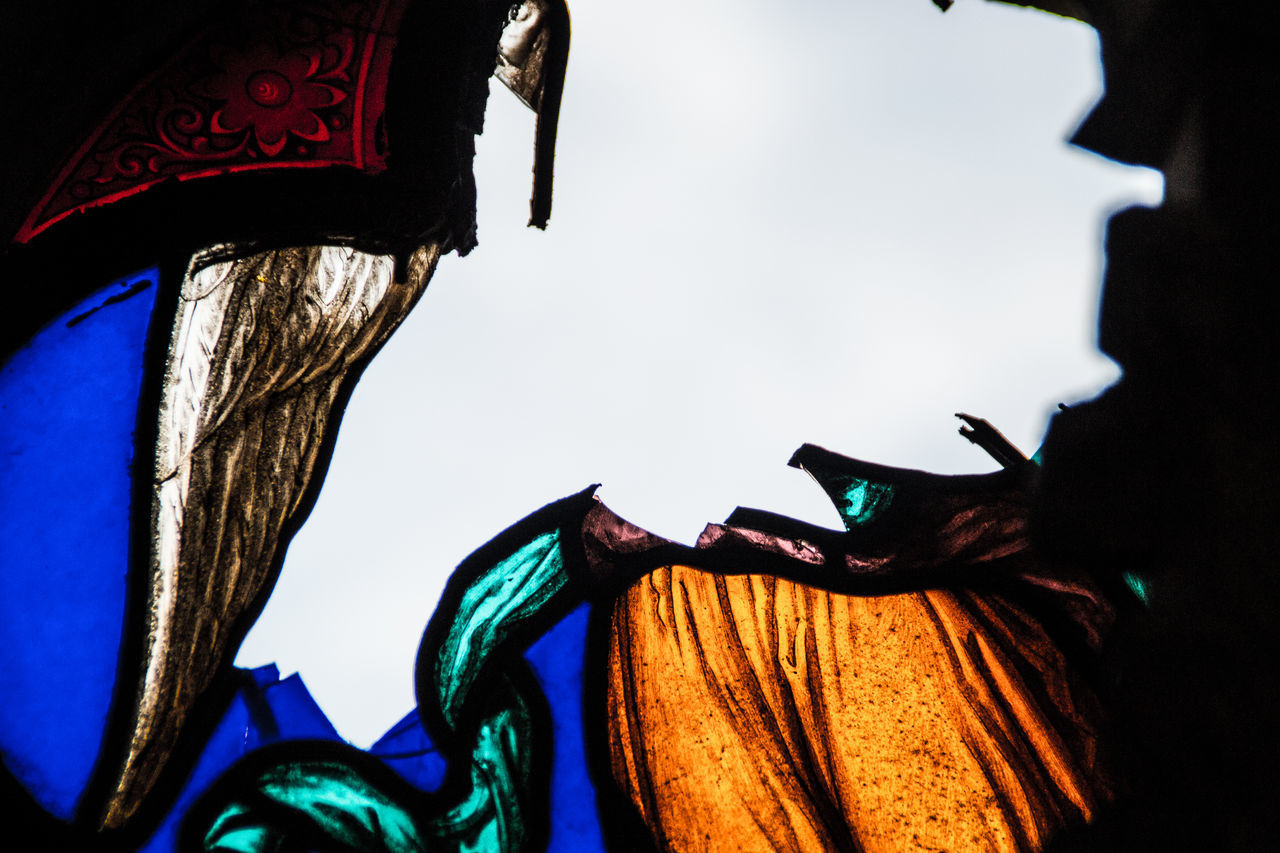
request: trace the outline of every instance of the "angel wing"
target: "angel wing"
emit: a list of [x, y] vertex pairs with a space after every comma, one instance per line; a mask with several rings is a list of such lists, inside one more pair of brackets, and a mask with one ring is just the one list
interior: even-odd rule
[[325, 441], [336, 425], [343, 389], [405, 317], [422, 293], [441, 253], [439, 244], [417, 249], [404, 281], [394, 281], [394, 259], [340, 246], [315, 246], [274, 250], [209, 264], [197, 257], [184, 280], [163, 379], [153, 484], [147, 638], [133, 710], [130, 744], [101, 818], [104, 828], [122, 827], [152, 788], [194, 705], [234, 654], [236, 645], [274, 584], [289, 525], [299, 522]]

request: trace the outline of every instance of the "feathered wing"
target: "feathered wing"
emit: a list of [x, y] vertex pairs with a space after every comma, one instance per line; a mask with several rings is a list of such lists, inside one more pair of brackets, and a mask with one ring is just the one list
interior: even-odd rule
[[134, 708], [130, 744], [103, 814], [104, 827], [123, 826], [152, 788], [196, 702], [235, 653], [231, 642], [270, 590], [282, 532], [301, 509], [329, 431], [338, 425], [333, 413], [346, 377], [370, 358], [418, 301], [440, 255], [439, 245], [419, 248], [411, 258], [405, 282], [394, 281], [394, 259], [334, 245], [279, 249], [201, 267], [195, 263], [184, 281], [163, 380], [152, 501], [152, 531], [146, 637]]

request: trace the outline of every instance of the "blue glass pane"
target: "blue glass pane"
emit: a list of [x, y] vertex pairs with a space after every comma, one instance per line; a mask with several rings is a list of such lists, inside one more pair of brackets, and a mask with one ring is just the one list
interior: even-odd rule
[[341, 740], [331, 723], [306, 688], [299, 675], [295, 674], [267, 686], [263, 691], [278, 735], [255, 742], [246, 742], [246, 751], [264, 743], [276, 740], [310, 739]]
[[312, 739], [340, 740], [338, 735], [296, 673], [281, 681], [273, 664], [252, 671], [253, 684], [242, 689], [236, 696], [208, 742], [169, 815], [141, 850], [147, 853], [171, 853], [175, 850], [179, 825], [190, 805], [232, 764], [254, 748], [279, 740]]
[[50, 812], [69, 819], [95, 762], [114, 684], [126, 591], [134, 431], [139, 407], [144, 348], [156, 296], [154, 268], [104, 288], [41, 331], [0, 370], [0, 610], [0, 749], [9, 768]]
[[525, 656], [535, 673], [550, 705], [554, 728], [551, 803], [551, 831], [549, 851], [605, 851], [596, 807], [596, 791], [588, 773], [582, 720], [583, 672], [590, 604], [582, 604], [528, 649]]
[[370, 748], [370, 753], [380, 758], [409, 783], [425, 791], [436, 791], [443, 782], [446, 769], [446, 761], [435, 749], [427, 733], [421, 724], [416, 708], [395, 725]]

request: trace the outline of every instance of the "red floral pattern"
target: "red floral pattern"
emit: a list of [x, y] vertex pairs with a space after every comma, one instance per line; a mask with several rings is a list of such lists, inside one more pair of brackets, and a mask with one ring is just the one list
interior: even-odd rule
[[309, 142], [328, 142], [331, 138], [329, 127], [317, 112], [336, 105], [347, 98], [345, 91], [329, 82], [349, 83], [346, 69], [351, 57], [350, 36], [339, 46], [341, 57], [332, 67], [324, 67], [324, 51], [315, 49], [305, 52], [297, 51], [283, 55], [263, 43], [257, 43], [245, 52], [223, 51], [213, 57], [222, 70], [203, 85], [204, 93], [223, 104], [210, 118], [210, 130], [215, 133], [234, 133], [250, 129], [258, 148], [267, 156], [276, 156], [284, 149], [289, 133]]
[[398, 25], [408, 0], [318, 0], [305, 4], [260, 0], [238, 27], [213, 29], [191, 42], [119, 104], [67, 163], [14, 237], [23, 243], [72, 213], [105, 205], [143, 191], [168, 178], [207, 178], [234, 171], [307, 166], [344, 165], [374, 173], [385, 169], [385, 155], [374, 145], [374, 129], [385, 107], [386, 80]]

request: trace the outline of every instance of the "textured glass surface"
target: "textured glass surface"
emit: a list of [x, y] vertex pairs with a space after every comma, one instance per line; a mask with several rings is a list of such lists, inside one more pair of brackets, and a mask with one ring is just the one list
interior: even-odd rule
[[[310, 822], [329, 841], [328, 850], [343, 844], [349, 849], [376, 853], [381, 850], [402, 853], [427, 850], [427, 846], [408, 812], [346, 764], [334, 761], [307, 761], [269, 767], [255, 780], [253, 800], [292, 814], [289, 824], [296, 825], [300, 821]], [[235, 804], [220, 815], [205, 836], [205, 848], [212, 851], [277, 851], [284, 836], [282, 823], [256, 823], [262, 816], [279, 812], [262, 809], [252, 813], [243, 805]]]
[[1149, 584], [1146, 579], [1135, 573], [1131, 572], [1123, 572], [1122, 577], [1125, 583], [1144, 605], [1150, 605], [1150, 597]]
[[[1042, 571], [1025, 535], [1026, 500], [1019, 480], [1004, 473], [955, 478], [876, 466], [806, 446], [793, 457], [833, 496], [856, 536], [790, 522], [797, 535], [815, 533], [818, 545], [741, 525], [752, 519], [784, 530], [791, 520], [761, 512], [707, 528], [694, 548], [668, 542], [614, 515], [586, 491], [534, 513], [474, 553], [456, 571], [420, 647], [417, 674], [421, 714], [452, 765], [436, 792], [400, 767], [400, 779], [352, 748], [336, 754], [324, 772], [343, 791], [321, 794], [311, 755], [289, 750], [242, 766], [238, 783], [209, 798], [198, 825], [228, 844], [325, 844], [373, 850], [396, 844], [490, 851], [603, 849], [603, 831], [649, 833], [659, 849], [903, 849], [913, 843], [944, 849], [1033, 850], [1063, 826], [1086, 820], [1113, 795], [1113, 779], [1098, 747], [1099, 707], [1059, 642], [1096, 636], [1114, 613], [1088, 580], [1055, 576], [1052, 597], [1019, 595], [1019, 590], [1042, 591]], [[436, 760], [432, 743], [410, 715], [374, 750], [390, 760]], [[392, 808], [422, 834], [367, 835], [383, 808]], [[587, 744], [600, 751], [613, 782], [598, 793], [588, 773]], [[587, 731], [582, 702], [602, 701], [605, 726]], [[599, 646], [586, 655], [591, 607], [602, 606]], [[269, 777], [286, 815], [255, 794]], [[605, 695], [586, 689], [586, 666], [594, 665]]]
[[5, 763], [50, 813], [69, 819], [92, 770], [114, 686], [126, 591], [135, 428], [142, 384], [143, 353], [156, 296], [154, 268], [108, 285], [42, 330], [0, 370], [0, 604], [0, 648], [5, 649], [0, 671], [0, 737]]
[[565, 583], [564, 565], [559, 545], [559, 531], [542, 533], [487, 572], [467, 589], [438, 660], [438, 669], [441, 709], [447, 722], [457, 726], [457, 713], [480, 672], [481, 667], [520, 619], [535, 614]]
[[552, 530], [531, 531], [526, 542], [515, 547], [504, 557], [496, 554], [491, 565], [468, 566], [469, 560], [460, 571], [476, 570], [449, 619], [449, 630], [434, 655], [436, 697], [444, 724], [465, 732], [467, 725], [460, 712], [470, 704], [486, 713], [476, 728], [470, 751], [470, 786], [461, 803], [433, 821], [434, 832], [468, 849], [503, 851], [521, 849], [531, 833], [526, 806], [534, 780], [530, 744], [542, 733], [536, 732], [528, 704], [518, 685], [502, 673], [481, 686], [479, 676], [495, 660], [503, 643], [531, 619], [538, 616], [568, 581], [561, 544], [562, 533], [557, 524]]
[[291, 529], [306, 517], [309, 488], [318, 487], [343, 395], [357, 364], [372, 355], [416, 301], [439, 256], [438, 246], [419, 247], [408, 259], [403, 281], [395, 281], [395, 259], [339, 246], [314, 245], [274, 249], [198, 266], [181, 283], [156, 399], [156, 443], [147, 453], [151, 498], [147, 580], [140, 588], [142, 678], [125, 716], [127, 752], [109, 786], [102, 822], [105, 828], [122, 828], [145, 803], [189, 721], [201, 715], [208, 689], [229, 672], [233, 651], [275, 582], [275, 564]]
[[[238, 692], [208, 742], [165, 821], [141, 850], [147, 853], [168, 853], [176, 849], [179, 822], [194, 800], [238, 759], [259, 746], [280, 740], [309, 738], [338, 741], [339, 737], [296, 673], [280, 681], [277, 668], [272, 664], [253, 670], [251, 682]], [[247, 844], [259, 835], [252, 831], [232, 834], [237, 843]], [[232, 846], [227, 849], [264, 849], [251, 846], [239, 847]]]
[[[570, 812], [594, 812], [594, 792], [586, 779], [580, 704], [587, 609], [584, 605], [552, 629], [524, 661], [519, 653], [531, 634], [542, 633], [563, 609], [556, 597], [570, 583], [562, 549], [563, 521], [579, 525], [591, 499], [588, 492], [551, 505], [472, 555], [461, 567], [425, 635], [418, 662], [418, 696], [433, 732], [446, 740], [452, 765], [447, 786], [441, 787], [444, 768], [428, 734], [419, 728], [415, 714], [406, 717], [371, 749], [400, 779], [352, 747], [318, 758], [301, 748], [259, 755], [233, 770], [195, 808], [192, 827], [207, 850], [274, 850], [279, 844], [361, 850], [437, 849], [515, 851], [539, 844], [547, 831], [559, 849], [600, 849], [600, 833], [594, 817], [560, 820], [542, 812], [548, 803]], [[540, 670], [541, 684], [562, 695], [550, 700], [551, 724], [563, 733], [562, 748], [551, 749], [550, 732], [539, 726], [546, 718], [533, 693], [539, 687], [526, 662]], [[422, 790], [435, 790], [434, 798], [419, 797]], [[562, 770], [552, 783], [552, 764]]]
[[528, 816], [521, 806], [526, 797], [530, 767], [528, 746], [535, 734], [524, 699], [517, 694], [512, 696], [508, 708], [489, 716], [480, 726], [471, 753], [471, 789], [463, 802], [432, 824], [436, 832], [464, 850], [507, 852], [521, 850], [528, 836]]
[[847, 528], [867, 523], [889, 504], [893, 494], [893, 488], [890, 484], [876, 483], [862, 479], [854, 479], [845, 490], [841, 500], [835, 502]]
[[1109, 792], [1106, 770], [1097, 761], [1096, 712], [1035, 613], [996, 596], [941, 590], [883, 596], [842, 595], [768, 575], [720, 575], [677, 565], [658, 570], [629, 589], [615, 606], [609, 658], [609, 743], [615, 778], [648, 824], [660, 849], [823, 850], [1038, 850], [1058, 827], [1090, 818]]

